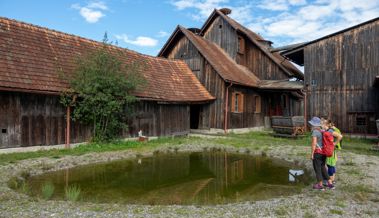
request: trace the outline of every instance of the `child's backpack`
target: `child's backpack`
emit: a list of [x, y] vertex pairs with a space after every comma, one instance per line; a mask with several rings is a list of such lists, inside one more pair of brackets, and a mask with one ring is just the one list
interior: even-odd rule
[[333, 156], [334, 148], [335, 148], [334, 143], [334, 138], [331, 132], [327, 131], [322, 131], [322, 141], [323, 143], [322, 152], [326, 157], [330, 157]]

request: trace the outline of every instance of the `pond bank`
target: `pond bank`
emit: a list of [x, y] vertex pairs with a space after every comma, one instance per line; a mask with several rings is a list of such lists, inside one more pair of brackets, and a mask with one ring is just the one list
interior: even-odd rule
[[[283, 197], [270, 200], [211, 206], [156, 206], [113, 204], [101, 204], [81, 202], [49, 201], [30, 197], [22, 193], [14, 191], [8, 187], [9, 178], [38, 174], [45, 172], [98, 162], [102, 162], [136, 157], [142, 155], [151, 155], [155, 152], [200, 151], [213, 148], [231, 151], [248, 152], [253, 154], [270, 156], [305, 165], [311, 169], [311, 163], [307, 156], [309, 150], [307, 146], [294, 145], [285, 140], [278, 143], [271, 142], [262, 146], [257, 146], [252, 138], [243, 142], [244, 146], [238, 146], [239, 140], [243, 140], [243, 136], [239, 136], [237, 141], [219, 141], [211, 139], [205, 140], [192, 139], [186, 140], [178, 145], [172, 144], [149, 147], [139, 150], [127, 150], [97, 153], [93, 152], [77, 156], [42, 157], [22, 160], [0, 166], [0, 217], [273, 217], [278, 216], [291, 217], [295, 216], [306, 217], [324, 217], [328, 215], [334, 217], [379, 217], [379, 211], [379, 156], [358, 154], [343, 151], [338, 166], [338, 182], [335, 190], [321, 192], [312, 190], [311, 187], [304, 189], [301, 194], [288, 197]], [[317, 210], [315, 210], [312, 202], [317, 202]]]

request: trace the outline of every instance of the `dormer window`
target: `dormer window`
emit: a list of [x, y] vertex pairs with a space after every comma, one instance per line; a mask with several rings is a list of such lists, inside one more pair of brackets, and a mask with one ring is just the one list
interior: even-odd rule
[[244, 54], [245, 52], [245, 41], [243, 37], [242, 36], [238, 36], [238, 43], [237, 52], [241, 54]]

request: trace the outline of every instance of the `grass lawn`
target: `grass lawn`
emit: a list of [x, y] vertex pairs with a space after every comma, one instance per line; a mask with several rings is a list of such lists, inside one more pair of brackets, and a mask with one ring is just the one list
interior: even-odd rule
[[[232, 146], [237, 147], [245, 147], [251, 149], [256, 149], [269, 146], [277, 146], [286, 145], [310, 147], [310, 138], [308, 134], [305, 138], [293, 139], [272, 137], [269, 132], [252, 132], [244, 134], [230, 134], [226, 137], [214, 138], [184, 137], [165, 137], [143, 143], [134, 141], [116, 141], [102, 144], [94, 143], [80, 145], [72, 149], [57, 149], [20, 153], [0, 154], [0, 166], [9, 163], [13, 163], [19, 160], [42, 157], [59, 158], [66, 155], [81, 155], [92, 152], [102, 152], [123, 150], [130, 149], [138, 151], [148, 151], [163, 146], [179, 146], [182, 144], [206, 144], [206, 143]], [[356, 153], [379, 156], [379, 152], [372, 151], [370, 150], [377, 140], [371, 139], [355, 139], [345, 137], [343, 140], [342, 149]]]

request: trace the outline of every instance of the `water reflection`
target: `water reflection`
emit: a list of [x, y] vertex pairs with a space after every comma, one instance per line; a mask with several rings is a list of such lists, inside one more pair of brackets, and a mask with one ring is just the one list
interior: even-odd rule
[[299, 170], [291, 169], [289, 171], [289, 182], [295, 182], [299, 181], [299, 177], [303, 175], [304, 175], [304, 171], [303, 170]]
[[70, 185], [78, 185], [82, 191], [82, 200], [101, 202], [116, 202], [146, 204], [211, 204], [226, 203], [250, 200], [266, 199], [272, 197], [292, 194], [298, 192], [309, 180], [308, 174], [302, 170], [292, 170], [293, 166], [285, 161], [263, 157], [255, 157], [245, 154], [234, 154], [223, 152], [199, 152], [195, 153], [161, 154], [152, 157], [110, 162], [112, 163], [89, 165], [45, 174], [31, 178], [28, 183], [32, 187], [33, 195], [40, 195], [41, 186], [50, 180], [55, 186], [54, 199], [62, 199], [64, 195], [64, 188]]

